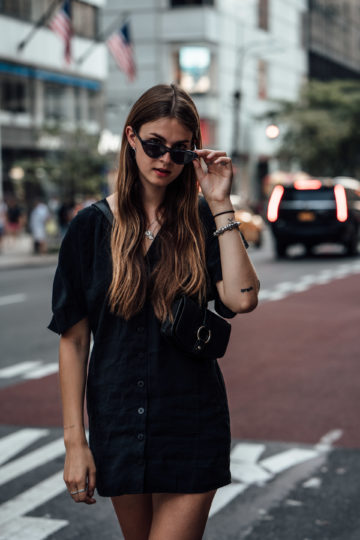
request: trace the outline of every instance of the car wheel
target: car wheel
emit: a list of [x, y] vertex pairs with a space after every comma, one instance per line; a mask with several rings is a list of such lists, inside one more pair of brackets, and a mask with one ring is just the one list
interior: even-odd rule
[[286, 251], [287, 247], [286, 244], [282, 243], [281, 241], [277, 240], [275, 244], [275, 250], [277, 258], [284, 258], [286, 255]]

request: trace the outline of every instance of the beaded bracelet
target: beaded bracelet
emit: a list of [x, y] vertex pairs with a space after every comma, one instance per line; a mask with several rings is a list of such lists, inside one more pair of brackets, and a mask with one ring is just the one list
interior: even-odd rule
[[229, 224], [220, 228], [215, 231], [214, 230], [213, 236], [217, 237], [223, 234], [227, 231], [234, 230], [232, 229], [238, 228], [239, 225], [241, 225], [241, 222], [237, 221], [231, 221]]

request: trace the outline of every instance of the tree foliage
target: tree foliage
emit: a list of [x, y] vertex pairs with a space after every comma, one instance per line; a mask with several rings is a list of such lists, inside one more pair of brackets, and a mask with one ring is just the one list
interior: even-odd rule
[[108, 157], [99, 154], [97, 149], [98, 141], [98, 135], [91, 135], [82, 130], [78, 130], [67, 134], [52, 130], [48, 130], [41, 135], [61, 141], [61, 145], [55, 149], [46, 151], [43, 156], [30, 159], [18, 160], [16, 165], [24, 170], [24, 199], [32, 198], [41, 195], [56, 195], [63, 199], [74, 199], [78, 196], [96, 195], [100, 193], [102, 185], [106, 182], [105, 175], [108, 168]]
[[283, 164], [288, 164], [294, 160], [300, 163], [302, 169], [313, 175], [322, 176], [338, 176], [342, 175], [360, 177], [360, 83], [356, 81], [337, 80], [329, 82], [311, 81], [304, 87], [298, 102], [294, 103], [280, 102], [279, 108], [270, 113], [270, 117], [276, 119], [287, 126], [278, 155]]

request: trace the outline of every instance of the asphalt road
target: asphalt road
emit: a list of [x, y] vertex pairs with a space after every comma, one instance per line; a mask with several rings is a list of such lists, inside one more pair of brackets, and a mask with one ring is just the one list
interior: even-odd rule
[[[239, 316], [234, 320], [230, 347], [221, 364], [228, 391], [232, 422], [233, 445], [232, 456], [233, 484], [217, 492], [204, 540], [360, 540], [360, 529], [358, 506], [360, 488], [358, 484], [360, 445], [357, 413], [359, 404], [358, 352], [359, 290], [360, 259], [343, 258], [339, 250], [324, 247], [311, 258], [306, 258], [295, 247], [289, 259], [275, 262], [268, 237], [264, 247], [250, 252], [262, 283], [260, 305], [253, 313]], [[1, 345], [0, 368], [0, 486], [0, 539], [44, 539], [59, 540], [83, 538], [96, 539], [121, 538], [109, 501], [99, 499], [95, 507], [83, 507], [71, 503], [61, 480], [64, 454], [56, 368], [57, 354], [57, 337], [46, 329], [50, 316], [50, 301], [53, 266], [0, 271], [0, 311]]]

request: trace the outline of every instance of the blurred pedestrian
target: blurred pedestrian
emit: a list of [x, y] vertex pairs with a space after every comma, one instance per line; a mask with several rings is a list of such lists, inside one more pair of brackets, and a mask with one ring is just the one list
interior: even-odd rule
[[47, 251], [47, 243], [46, 224], [50, 218], [50, 212], [46, 204], [42, 200], [38, 199], [35, 203], [35, 205], [31, 212], [29, 224], [31, 233], [33, 240], [33, 248], [35, 254], [45, 254]]
[[10, 238], [15, 239], [18, 237], [22, 229], [24, 222], [23, 213], [22, 209], [17, 201], [15, 197], [10, 197], [7, 202], [6, 227], [6, 231], [10, 236]]
[[[211, 503], [217, 488], [230, 483], [230, 433], [226, 392], [216, 357], [195, 358], [193, 353], [183, 352], [183, 346], [167, 340], [160, 330], [161, 323], [171, 324], [171, 313], [177, 298], [193, 299], [194, 310], [202, 315], [201, 305], [214, 298], [217, 311], [227, 318], [254, 309], [257, 303], [258, 281], [239, 233], [230, 199], [232, 172], [231, 160], [224, 151], [202, 150], [199, 117], [191, 97], [177, 85], [158, 85], [145, 92], [134, 105], [124, 127], [116, 192], [102, 201], [103, 209], [91, 206], [79, 212], [72, 222], [62, 244], [53, 289], [53, 317], [48, 328], [60, 334], [60, 371], [66, 452], [64, 479], [73, 501], [93, 504], [95, 485], [100, 496], [111, 497], [125, 539], [165, 539], [198, 540], [202, 537]], [[89, 422], [90, 449], [85, 436], [83, 406], [91, 332], [94, 339], [87, 379], [87, 402]], [[191, 340], [193, 329], [190, 321], [183, 321], [189, 325], [187, 340]], [[197, 340], [203, 344], [205, 338], [198, 329]], [[213, 339], [216, 347], [220, 337], [218, 333]], [[199, 198], [198, 182], [204, 196]]]

